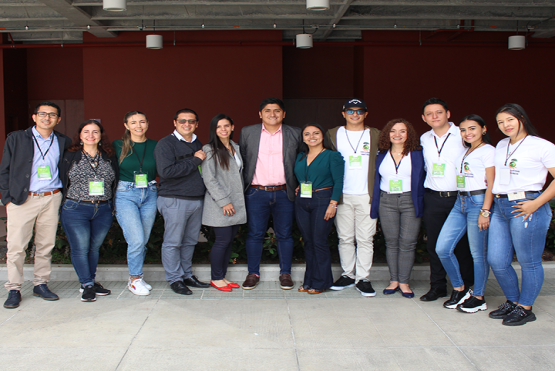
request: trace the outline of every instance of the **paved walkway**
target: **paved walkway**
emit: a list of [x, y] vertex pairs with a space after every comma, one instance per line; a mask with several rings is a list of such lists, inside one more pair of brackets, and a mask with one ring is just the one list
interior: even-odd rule
[[[15, 310], [0, 309], [0, 370], [292, 370], [520, 370], [555, 370], [555, 279], [549, 278], [545, 283], [534, 308], [538, 320], [520, 327], [503, 327], [500, 320], [491, 320], [485, 312], [466, 314], [443, 308], [440, 301], [428, 303], [417, 300], [429, 287], [426, 281], [412, 281], [416, 299], [407, 299], [398, 294], [384, 297], [381, 293], [388, 281], [373, 281], [378, 296], [364, 299], [354, 288], [312, 296], [292, 290], [283, 292], [275, 282], [262, 282], [255, 290], [245, 291], [240, 289], [225, 293], [210, 289], [193, 289], [194, 295], [184, 296], [174, 294], [165, 282], [150, 282], [153, 286], [152, 295], [145, 297], [133, 296], [122, 281], [102, 282], [113, 293], [92, 303], [83, 303], [79, 300], [78, 283], [73, 281], [55, 281], [49, 285], [62, 299], [57, 302], [48, 302], [32, 296], [32, 284], [28, 282], [24, 285], [22, 306]], [[490, 279], [486, 293], [488, 304], [491, 310], [504, 301], [497, 283]]]

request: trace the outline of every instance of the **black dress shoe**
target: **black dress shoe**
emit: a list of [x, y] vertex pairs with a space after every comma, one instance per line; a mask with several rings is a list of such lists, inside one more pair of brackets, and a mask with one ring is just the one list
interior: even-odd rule
[[209, 288], [210, 286], [210, 284], [199, 281], [197, 277], [193, 275], [192, 276], [188, 278], [183, 280], [184, 283], [189, 286], [197, 288]]
[[9, 293], [8, 297], [4, 304], [4, 307], [8, 309], [13, 309], [19, 307], [19, 306], [21, 299], [21, 294], [19, 290], [10, 290]]
[[46, 284], [41, 284], [33, 287], [33, 295], [36, 296], [41, 297], [45, 300], [52, 301], [59, 300], [59, 296], [50, 291]]
[[424, 295], [420, 297], [421, 302], [422, 301], [434, 301], [438, 299], [438, 298], [445, 297], [447, 296], [447, 292], [446, 288], [439, 288], [435, 287], [437, 288], [432, 288]]
[[170, 285], [171, 288], [175, 293], [183, 295], [191, 295], [192, 293], [192, 291], [187, 287], [183, 281], [176, 281]]

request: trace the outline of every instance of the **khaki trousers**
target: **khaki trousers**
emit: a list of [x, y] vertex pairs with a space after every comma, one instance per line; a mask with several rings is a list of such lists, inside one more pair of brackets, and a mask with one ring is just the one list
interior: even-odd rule
[[63, 193], [59, 192], [53, 195], [43, 196], [28, 196], [27, 200], [21, 206], [10, 203], [6, 206], [7, 218], [7, 259], [8, 281], [5, 285], [6, 290], [20, 290], [24, 281], [23, 268], [25, 257], [25, 253], [34, 229], [35, 233], [34, 241], [36, 245], [33, 282], [35, 286], [48, 283], [51, 271], [51, 252], [55, 244], [59, 212]]
[[368, 194], [364, 195], [353, 195], [343, 194], [343, 203], [337, 206], [337, 211], [335, 219], [336, 227], [339, 239], [339, 243], [338, 247], [343, 274], [342, 275], [355, 279], [357, 282], [361, 280], [369, 280], [370, 269], [373, 261], [373, 237], [376, 231], [376, 227], [377, 219], [370, 219], [370, 198]]

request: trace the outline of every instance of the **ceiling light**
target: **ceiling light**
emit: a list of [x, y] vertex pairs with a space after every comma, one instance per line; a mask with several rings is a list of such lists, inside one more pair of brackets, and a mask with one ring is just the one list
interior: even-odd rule
[[330, 1], [328, 0], [307, 0], [307, 9], [312, 10], [318, 11], [327, 10], [330, 8]]
[[306, 34], [302, 33], [304, 34], [297, 34], [296, 37], [296, 47], [302, 49], [308, 49], [313, 47], [313, 41], [312, 34]]
[[103, 0], [103, 10], [110, 11], [125, 11], [126, 9], [126, 0]]
[[163, 39], [162, 35], [158, 35], [155, 34], [151, 35], [147, 35], [146, 38], [146, 48], [149, 49], [162, 49], [163, 47]]
[[525, 36], [521, 35], [513, 35], [515, 36], [510, 36], [508, 39], [508, 49], [511, 50], [521, 50], [525, 49], [525, 45], [526, 41]]

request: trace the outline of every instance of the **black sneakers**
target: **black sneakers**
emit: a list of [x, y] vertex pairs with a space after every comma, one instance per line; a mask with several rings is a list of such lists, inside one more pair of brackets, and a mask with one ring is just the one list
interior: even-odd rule
[[448, 309], [455, 309], [458, 305], [463, 303], [465, 300], [469, 298], [471, 293], [469, 289], [466, 289], [462, 291], [453, 290], [450, 299], [444, 302], [443, 306]]
[[356, 285], [356, 289], [363, 295], [361, 296], [370, 297], [376, 296], [376, 293], [371, 284], [369, 281], [364, 281], [360, 280]]
[[342, 276], [329, 288], [332, 290], [337, 290], [335, 291], [343, 290], [343, 289], [355, 286], [355, 279], [353, 279], [347, 276]]
[[503, 319], [510, 313], [515, 309], [516, 305], [512, 301], [508, 300], [507, 301], [499, 306], [498, 309], [493, 311], [489, 313], [489, 317], [495, 319]]
[[95, 292], [94, 287], [93, 285], [88, 285], [84, 287], [83, 292], [81, 299], [81, 301], [86, 302], [92, 302], [96, 301], [96, 296]]
[[[110, 295], [112, 290], [106, 289], [100, 284], [101, 283], [95, 282], [93, 286], [93, 289], [96, 295], [103, 296]], [[83, 293], [85, 289], [82, 284], [79, 290], [82, 294]]]
[[11, 309], [18, 308], [21, 300], [21, 294], [19, 290], [10, 290], [9, 293], [8, 297], [4, 304], [4, 308]]
[[532, 312], [532, 308], [529, 310], [527, 310], [521, 306], [516, 306], [516, 308], [506, 316], [503, 320], [502, 324], [508, 326], [516, 326], [523, 325], [528, 322], [535, 321], [537, 316]]
[[471, 296], [461, 304], [460, 304], [455, 308], [458, 310], [462, 312], [469, 313], [475, 313], [482, 310], [487, 310], [487, 305], [485, 301], [485, 299], [479, 299], [475, 296]]

